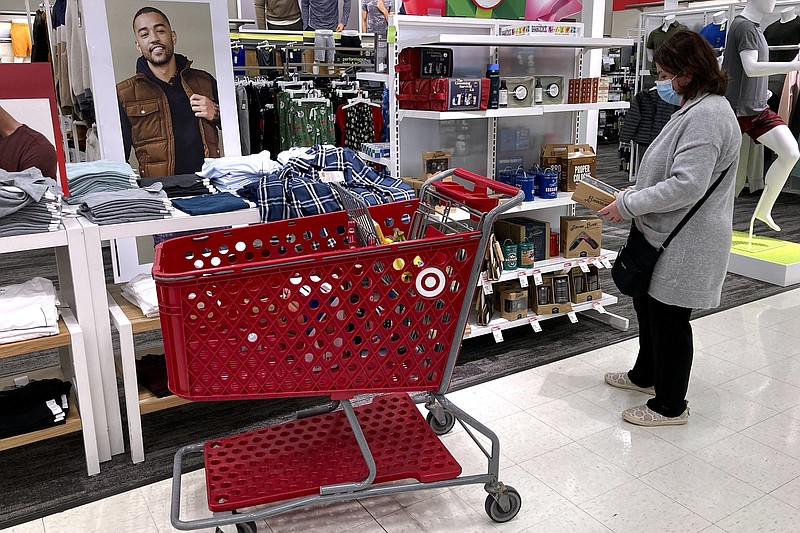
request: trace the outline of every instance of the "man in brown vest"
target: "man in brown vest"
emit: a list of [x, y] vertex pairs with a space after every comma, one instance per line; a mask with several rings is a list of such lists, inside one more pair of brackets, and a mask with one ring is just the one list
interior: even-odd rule
[[156, 8], [144, 7], [137, 12], [132, 22], [138, 51], [142, 54], [137, 63], [136, 75], [117, 84], [124, 147], [127, 158], [133, 146], [142, 177], [158, 177], [193, 173], [201, 169], [205, 157], [219, 157], [219, 109], [216, 80], [207, 72], [191, 68], [191, 61], [182, 55], [173, 53], [177, 38], [166, 15]]

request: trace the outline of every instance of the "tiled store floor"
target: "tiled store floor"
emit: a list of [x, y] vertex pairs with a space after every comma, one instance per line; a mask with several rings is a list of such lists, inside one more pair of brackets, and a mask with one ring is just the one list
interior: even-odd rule
[[[513, 521], [502, 525], [493, 524], [483, 511], [485, 492], [477, 485], [357, 501], [301, 510], [258, 523], [259, 532], [363, 533], [385, 532], [608, 532], [800, 532], [800, 289], [693, 321], [697, 348], [689, 393], [690, 419], [686, 426], [642, 429], [623, 422], [619, 413], [624, 409], [644, 402], [648, 396], [614, 389], [603, 383], [603, 372], [629, 369], [638, 345], [634, 340], [453, 393], [448, 398], [497, 432], [501, 442], [501, 480], [517, 489], [523, 497], [523, 509]], [[169, 505], [171, 481], [167, 480], [7, 530], [15, 533], [170, 532]], [[486, 461], [460, 426], [442, 439], [469, 474], [484, 471]], [[207, 516], [202, 471], [184, 476], [184, 517]]]

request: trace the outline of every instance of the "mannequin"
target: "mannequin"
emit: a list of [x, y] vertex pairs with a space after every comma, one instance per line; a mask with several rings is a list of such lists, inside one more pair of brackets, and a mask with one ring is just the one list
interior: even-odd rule
[[750, 234], [752, 238], [755, 220], [760, 220], [776, 232], [781, 228], [772, 220], [771, 210], [793, 167], [800, 157], [799, 145], [788, 128], [778, 116], [767, 107], [767, 76], [800, 70], [800, 61], [772, 62], [768, 60], [767, 43], [758, 25], [763, 17], [774, 9], [775, 0], [748, 0], [745, 9], [730, 24], [727, 48], [722, 67], [730, 73], [730, 81], [726, 97], [730, 101], [739, 120], [742, 131], [777, 154], [777, 158], [767, 171], [764, 189], [750, 223]]
[[794, 7], [789, 7], [782, 10], [780, 14], [780, 22], [785, 24], [789, 22], [797, 17], [796, 12]]
[[[768, 45], [775, 46], [796, 45], [800, 44], [800, 20], [797, 16], [794, 7], [789, 7], [781, 11], [779, 20], [771, 24], [764, 29], [764, 36]], [[780, 100], [782, 95], [785, 78], [785, 74], [777, 74], [769, 77], [768, 87], [773, 96], [769, 98], [768, 105], [773, 111], [778, 112]], [[797, 55], [798, 49], [792, 50], [770, 50], [768, 59], [773, 62], [785, 62], [793, 60]], [[795, 136], [799, 134], [798, 126], [793, 123], [797, 120], [787, 123]], [[784, 116], [784, 120], [788, 119]]]
[[682, 29], [688, 29], [678, 22], [675, 15], [670, 14], [663, 17], [661, 26], [651, 31], [648, 36], [646, 44], [647, 54], [647, 58], [650, 65], [650, 72], [652, 76], [657, 77], [657, 73], [653, 61], [654, 52], [671, 36], [678, 31]]
[[[712, 22], [703, 27], [699, 33], [705, 40], [711, 44], [712, 48], [719, 49], [724, 48], [727, 29], [727, 15], [725, 11], [718, 11], [712, 15]], [[717, 54], [718, 56], [721, 50], [717, 50]]]

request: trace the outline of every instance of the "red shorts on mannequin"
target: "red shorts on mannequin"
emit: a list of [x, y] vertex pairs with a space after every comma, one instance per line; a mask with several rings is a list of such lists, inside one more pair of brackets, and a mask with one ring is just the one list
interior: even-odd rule
[[747, 134], [757, 143], [757, 139], [769, 131], [781, 125], [785, 125], [785, 122], [773, 111], [767, 108], [758, 115], [737, 117], [740, 128], [743, 134]]

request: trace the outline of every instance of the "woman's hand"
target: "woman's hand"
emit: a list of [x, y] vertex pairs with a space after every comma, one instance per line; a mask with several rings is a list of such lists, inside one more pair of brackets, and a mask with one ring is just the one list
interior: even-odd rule
[[616, 200], [610, 204], [599, 211], [598, 212], [599, 215], [609, 222], [616, 223], [622, 222], [624, 220], [618, 209], [616, 205]]

